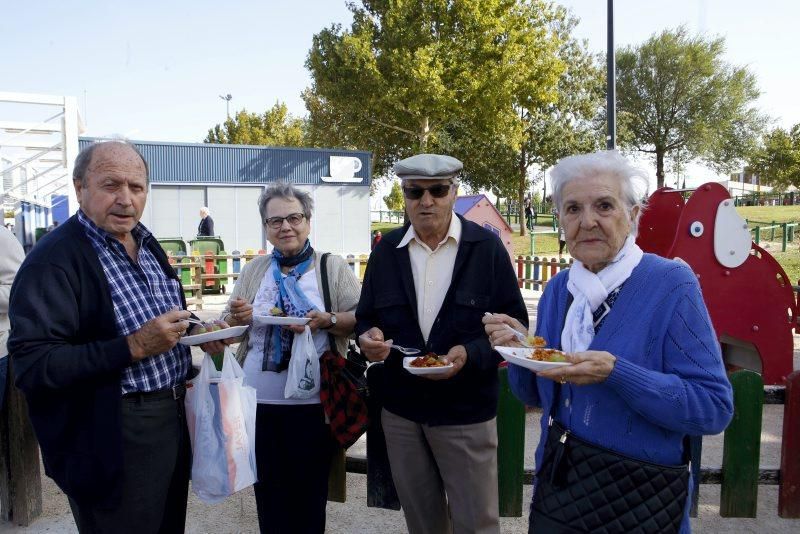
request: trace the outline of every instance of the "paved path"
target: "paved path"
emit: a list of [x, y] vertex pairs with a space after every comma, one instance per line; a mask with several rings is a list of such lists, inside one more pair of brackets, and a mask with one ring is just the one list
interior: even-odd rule
[[[719, 513], [719, 485], [702, 485], [700, 492], [699, 517], [692, 520], [693, 532], [728, 534], [751, 533], [800, 533], [800, 521], [777, 518], [777, 486], [760, 486], [758, 497], [758, 517], [754, 519], [720, 518]], [[347, 474], [347, 503], [328, 503], [327, 531], [331, 533], [375, 534], [398, 534], [406, 532], [404, 520], [401, 512], [366, 507], [366, 475]], [[190, 533], [254, 533], [258, 531], [257, 519], [252, 489], [247, 489], [217, 505], [204, 505], [190, 492], [186, 531]], [[47, 477], [43, 477], [43, 515], [28, 528], [14, 527], [6, 523], [0, 523], [0, 532], [19, 534], [41, 533], [64, 534], [77, 532], [65, 496]], [[779, 464], [783, 406], [769, 405], [764, 408], [761, 459], [762, 467], [776, 468]], [[533, 466], [533, 446], [537, 443], [540, 412], [532, 411], [527, 415], [525, 466]], [[702, 462], [704, 466], [720, 466], [722, 457], [722, 435], [705, 438]], [[205, 309], [197, 314], [204, 319], [216, 318], [227, 300], [226, 296], [208, 297]], [[506, 533], [527, 533], [527, 517], [501, 519], [501, 532]], [[540, 293], [524, 290], [523, 294], [533, 324], [535, 320], [536, 306]], [[360, 456], [366, 455], [364, 439], [350, 449], [349, 454]], [[795, 369], [800, 369], [800, 336], [795, 336]], [[531, 500], [531, 486], [524, 486], [524, 503]], [[200, 355], [195, 353], [196, 362]]]

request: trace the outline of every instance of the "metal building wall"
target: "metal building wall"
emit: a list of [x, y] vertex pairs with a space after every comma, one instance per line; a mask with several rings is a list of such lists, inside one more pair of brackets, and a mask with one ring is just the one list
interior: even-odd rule
[[[370, 242], [369, 193], [371, 154], [366, 152], [225, 145], [146, 142], [134, 142], [150, 165], [151, 189], [142, 222], [158, 237], [181, 237], [187, 242], [195, 237], [199, 220], [199, 207], [208, 205], [215, 223], [215, 233], [224, 240], [226, 251], [269, 248], [258, 211], [257, 200], [265, 185], [280, 179], [288, 181], [311, 194], [315, 204], [310, 237], [315, 248], [343, 255], [368, 253]], [[353, 175], [362, 179], [357, 183], [338, 183], [322, 179], [331, 176], [330, 162], [331, 155], [359, 159], [362, 168]], [[81, 149], [96, 140], [92, 138], [80, 138]]]
[[[300, 185], [318, 185], [326, 182], [321, 177], [330, 176], [330, 156], [354, 157], [361, 161], [361, 169], [353, 175], [362, 179], [359, 183], [347, 184], [354, 187], [369, 187], [371, 179], [371, 156], [370, 152], [304, 148], [283, 148], [256, 146], [152, 142], [148, 141], [132, 141], [149, 163], [152, 183], [204, 183], [261, 184], [282, 179]], [[80, 148], [99, 140], [97, 138], [80, 137]]]

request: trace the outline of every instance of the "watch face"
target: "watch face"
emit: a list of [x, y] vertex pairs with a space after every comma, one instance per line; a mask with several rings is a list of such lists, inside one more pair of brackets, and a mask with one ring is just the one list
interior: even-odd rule
[[335, 314], [331, 314], [331, 316], [330, 320], [332, 325], [334, 325], [337, 323], [337, 319]]

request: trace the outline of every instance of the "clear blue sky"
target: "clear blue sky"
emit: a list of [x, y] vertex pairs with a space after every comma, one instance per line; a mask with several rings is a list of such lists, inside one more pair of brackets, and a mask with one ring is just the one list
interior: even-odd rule
[[[87, 124], [87, 135], [123, 134], [133, 139], [200, 142], [210, 127], [225, 119], [225, 103], [218, 95], [232, 93], [231, 109], [265, 110], [277, 100], [285, 101], [293, 113], [301, 116], [305, 111], [299, 94], [310, 83], [304, 62], [313, 34], [335, 22], [348, 25], [351, 19], [344, 0], [242, 1], [142, 1], [135, 4], [110, 1], [31, 1], [5, 0], [0, 19], [0, 90], [77, 96]], [[677, 0], [667, 1], [616, 0], [616, 38], [618, 45], [639, 43], [653, 33], [685, 23], [692, 30], [727, 37], [727, 59], [732, 63], [749, 66], [758, 78], [763, 95], [758, 105], [784, 128], [800, 122], [800, 72], [795, 28], [800, 16], [800, 2], [793, 0]], [[581, 19], [577, 35], [587, 38], [593, 51], [605, 51], [605, 0], [573, 0], [562, 2]]]

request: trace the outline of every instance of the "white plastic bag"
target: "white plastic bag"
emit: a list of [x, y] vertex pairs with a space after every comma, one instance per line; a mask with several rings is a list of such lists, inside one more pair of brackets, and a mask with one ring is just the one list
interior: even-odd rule
[[193, 457], [192, 474], [192, 489], [202, 501], [211, 504], [220, 502], [230, 495], [253, 484], [257, 479], [255, 452], [256, 390], [243, 384], [244, 373], [229, 348], [225, 350], [222, 372], [217, 371], [211, 356], [206, 354], [199, 373], [190, 383], [186, 393], [185, 404]]
[[287, 375], [287, 380], [284, 393], [286, 399], [308, 399], [318, 394], [320, 390], [320, 374], [319, 357], [309, 327], [305, 326], [303, 334], [295, 334], [292, 349]]

